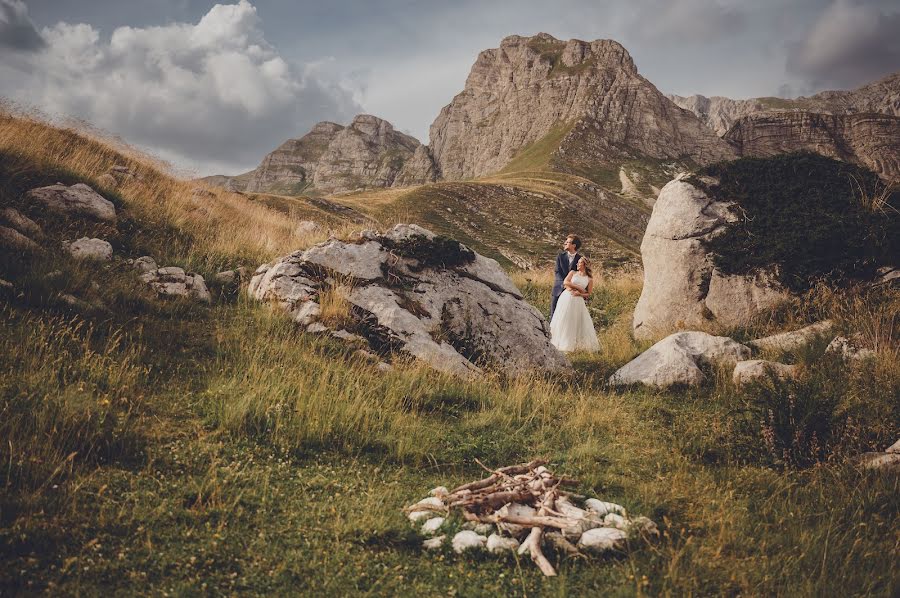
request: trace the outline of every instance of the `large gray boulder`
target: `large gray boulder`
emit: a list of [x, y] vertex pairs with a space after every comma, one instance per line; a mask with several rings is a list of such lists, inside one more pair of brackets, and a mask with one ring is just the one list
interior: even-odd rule
[[44, 205], [49, 211], [64, 215], [85, 216], [101, 221], [116, 222], [116, 213], [114, 204], [98, 194], [88, 185], [81, 183], [70, 186], [59, 184], [33, 189], [24, 194], [26, 198]]
[[728, 326], [747, 324], [753, 316], [786, 300], [790, 296], [776, 281], [772, 271], [747, 276], [725, 275], [714, 267], [712, 257], [703, 244], [722, 231], [725, 224], [739, 218], [730, 203], [715, 200], [689, 181], [687, 175], [680, 175], [663, 188], [654, 206], [641, 246], [641, 252], [644, 269], [644, 285], [633, 316], [634, 336], [640, 339], [656, 338], [677, 329], [699, 327], [713, 323]]
[[749, 348], [727, 337], [713, 336], [703, 332], [680, 332], [671, 335], [658, 342], [649, 349], [615, 372], [608, 381], [614, 386], [624, 386], [634, 384], [641, 384], [663, 388], [675, 385], [698, 385], [706, 379], [701, 366], [732, 363], [748, 359], [752, 353]]
[[[319, 316], [318, 304], [323, 291], [337, 293], [349, 303], [355, 327], [375, 348], [397, 350], [422, 360], [436, 369], [467, 377], [479, 374], [481, 362], [489, 362], [507, 372], [514, 373], [530, 370], [556, 370], [568, 366], [568, 361], [550, 344], [548, 324], [540, 312], [523, 300], [522, 295], [496, 261], [477, 254], [460, 245], [460, 251], [469, 257], [450, 266], [443, 265], [428, 252], [438, 246], [434, 233], [415, 225], [398, 225], [384, 235], [365, 230], [358, 242], [331, 240], [280, 258], [257, 269], [248, 287], [248, 293], [256, 299], [275, 302], [299, 323], [308, 324]], [[419, 248], [411, 253], [403, 248], [411, 244]]]

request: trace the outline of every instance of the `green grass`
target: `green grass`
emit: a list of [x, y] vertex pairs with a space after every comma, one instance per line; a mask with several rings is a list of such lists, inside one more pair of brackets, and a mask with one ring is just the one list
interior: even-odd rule
[[[855, 329], [881, 339], [873, 369], [852, 371], [811, 353], [792, 356], [805, 366], [803, 378], [791, 387], [734, 388], [727, 372], [711, 372], [712, 384], [695, 390], [611, 392], [603, 383], [609, 374], [645, 348], [630, 337], [630, 319], [640, 284], [610, 275], [598, 281], [590, 307], [604, 349], [596, 355], [575, 355], [572, 374], [507, 379], [499, 374], [468, 383], [401, 360], [393, 372], [382, 373], [342, 343], [304, 333], [268, 307], [217, 289], [213, 306], [157, 299], [118, 261], [100, 267], [77, 264], [55, 254], [33, 257], [0, 253], [0, 276], [14, 284], [14, 291], [0, 291], [0, 480], [0, 593], [11, 594], [474, 595], [896, 595], [900, 478], [893, 474], [859, 471], [847, 457], [895, 441], [898, 401], [896, 292], [820, 303], [846, 333]], [[625, 555], [574, 560], [550, 555], [561, 576], [547, 580], [525, 559], [424, 554], [401, 509], [439, 484], [452, 486], [483, 475], [475, 460], [499, 466], [538, 456], [549, 458], [555, 471], [580, 480], [579, 491], [625, 505], [629, 512], [654, 518], [663, 534], [657, 542], [634, 542]], [[208, 267], [240, 258], [241, 248], [209, 250], [207, 237], [187, 233], [174, 216], [143, 212], [123, 198], [112, 197], [123, 208], [117, 231], [37, 217], [52, 238], [95, 231], [115, 235], [120, 257], [144, 251], [181, 264]], [[20, 206], [18, 189], [41, 178], [33, 166], [17, 161], [2, 181], [2, 203]], [[549, 304], [550, 277], [515, 274], [527, 299], [545, 312]], [[780, 460], [767, 443], [766, 412], [780, 415], [778, 435], [801, 459]], [[807, 421], [830, 434], [826, 451], [810, 454]], [[109, 308], [81, 310], [58, 302], [61, 293], [75, 293]], [[63, 170], [48, 170], [46, 177], [75, 177]]]
[[546, 135], [519, 151], [500, 172], [502, 174], [523, 171], [539, 171], [549, 167], [554, 155], [564, 137], [569, 133], [574, 125], [574, 122], [561, 122], [551, 128]]

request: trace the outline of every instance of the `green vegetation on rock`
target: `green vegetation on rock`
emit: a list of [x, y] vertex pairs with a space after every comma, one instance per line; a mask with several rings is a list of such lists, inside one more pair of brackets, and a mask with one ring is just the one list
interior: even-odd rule
[[740, 219], [726, 225], [725, 231], [711, 240], [707, 245], [715, 255], [715, 265], [727, 274], [743, 274], [775, 265], [782, 283], [795, 291], [805, 291], [818, 281], [840, 282], [871, 277], [879, 265], [891, 264], [900, 253], [900, 195], [887, 188], [874, 173], [860, 167], [812, 153], [795, 153], [768, 158], [746, 158], [702, 168], [698, 174], [718, 178], [719, 185], [707, 186], [697, 176], [691, 180], [719, 200], [735, 202]]

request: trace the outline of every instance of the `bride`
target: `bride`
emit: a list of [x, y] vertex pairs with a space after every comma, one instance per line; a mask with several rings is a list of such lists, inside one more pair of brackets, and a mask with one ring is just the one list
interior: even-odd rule
[[586, 258], [582, 257], [577, 264], [577, 270], [570, 271], [563, 284], [565, 289], [559, 299], [557, 306], [550, 323], [551, 337], [551, 343], [558, 349], [565, 352], [578, 351], [595, 352], [599, 350], [599, 345], [590, 315], [586, 306], [584, 298], [589, 296], [593, 287], [592, 273]]

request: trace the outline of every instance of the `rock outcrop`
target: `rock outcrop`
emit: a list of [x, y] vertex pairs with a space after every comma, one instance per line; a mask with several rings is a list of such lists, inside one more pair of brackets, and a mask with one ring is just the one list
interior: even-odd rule
[[633, 324], [635, 338], [654, 338], [678, 328], [691, 328], [715, 323], [728, 326], [746, 323], [752, 316], [781, 302], [789, 297], [770, 273], [741, 276], [723, 274], [714, 267], [711, 256], [703, 242], [720, 232], [725, 223], [738, 218], [731, 205], [714, 199], [690, 182], [689, 177], [680, 176], [663, 187], [655, 205], [641, 245], [641, 254], [644, 267], [644, 285], [634, 313]]
[[[362, 114], [355, 117], [349, 127], [329, 122], [317, 123], [309, 133], [298, 139], [290, 139], [265, 157], [259, 167], [242, 177], [247, 180], [228, 179], [247, 192], [265, 192], [295, 195], [302, 193], [334, 193], [363, 188], [401, 186], [434, 181], [434, 166], [426, 149], [414, 138], [396, 131], [390, 123], [371, 115]], [[206, 179], [214, 184], [224, 184], [217, 177]]]
[[852, 114], [875, 113], [900, 117], [900, 73], [895, 73], [855, 90], [845, 91], [825, 91], [809, 97], [800, 97], [793, 99], [770, 97], [763, 97], [744, 100], [736, 100], [720, 96], [707, 97], [700, 95], [687, 96], [667, 95], [675, 104], [694, 113], [709, 127], [722, 137], [740, 118], [763, 112], [779, 111], [783, 112], [802, 111], [824, 114]]
[[675, 333], [658, 342], [649, 349], [615, 372], [609, 379], [610, 385], [617, 386], [636, 384], [665, 388], [676, 385], [698, 385], [707, 378], [700, 367], [732, 363], [746, 360], [750, 357], [751, 349], [727, 337], [714, 336], [701, 332], [690, 331]]
[[566, 366], [567, 360], [549, 343], [549, 326], [541, 313], [524, 301], [520, 292], [494, 260], [481, 256], [462, 245], [414, 225], [398, 225], [382, 236], [369, 231], [357, 242], [331, 240], [261, 266], [252, 278], [247, 292], [256, 299], [275, 301], [299, 323], [317, 325], [321, 315], [320, 299], [323, 293], [335, 293], [347, 302], [350, 330], [366, 337], [373, 348], [386, 354], [396, 349], [442, 370], [466, 377], [479, 374], [482, 361], [492, 363], [510, 373], [535, 369], [555, 370]]
[[769, 112], [753, 114], [739, 119], [724, 136], [724, 140], [731, 142], [740, 156], [766, 157], [797, 151], [811, 151], [833, 158], [867, 167], [888, 182], [900, 183], [900, 117], [876, 113], [856, 114], [821, 114], [800, 111], [796, 112]]
[[501, 170], [519, 153], [539, 141], [559, 159], [574, 164], [619, 161], [624, 158], [678, 159], [687, 156], [702, 164], [733, 157], [733, 150], [689, 112], [678, 108], [638, 73], [630, 54], [613, 40], [562, 41], [544, 33], [532, 37], [510, 36], [501, 41], [500, 47], [480, 52], [462, 91], [442, 110], [430, 129], [431, 150], [443, 179], [472, 178]]

